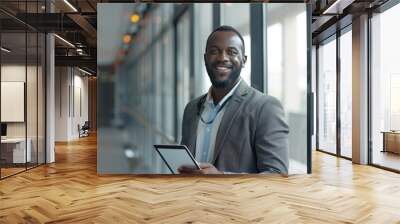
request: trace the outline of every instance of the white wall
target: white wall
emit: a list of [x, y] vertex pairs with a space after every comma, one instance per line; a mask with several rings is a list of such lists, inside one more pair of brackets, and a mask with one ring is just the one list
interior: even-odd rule
[[[77, 70], [75, 70], [74, 71], [74, 83], [73, 81], [74, 90], [72, 98], [74, 99], [74, 103], [70, 103], [75, 106], [72, 109], [72, 115], [71, 126], [72, 128], [70, 133], [73, 137], [74, 138], [78, 138], [79, 133], [77, 128], [78, 124], [83, 125], [85, 121], [88, 121], [88, 77], [86, 76], [82, 77], [83, 73], [81, 73]], [[75, 73], [78, 71], [78, 75]]]
[[81, 72], [75, 68], [69, 67], [56, 67], [56, 75], [55, 108], [55, 120], [56, 125], [55, 138], [56, 141], [67, 141], [79, 138], [78, 128], [78, 124], [83, 125], [88, 119], [88, 78]]
[[[26, 79], [26, 71], [29, 75], [35, 73], [36, 75], [36, 67], [30, 66], [25, 67], [25, 65], [11, 64], [6, 65], [1, 65], [1, 81], [6, 82], [15, 82], [13, 81], [22, 82], [26, 82], [25, 77]], [[7, 122], [7, 137], [25, 137], [25, 130], [26, 122]], [[30, 97], [36, 97], [36, 89], [32, 92], [28, 91], [27, 96]], [[30, 123], [33, 119], [31, 113], [28, 113], [28, 120]], [[1, 108], [1, 110], [7, 110], [7, 108]], [[28, 128], [32, 127], [34, 125], [29, 125]], [[32, 100], [27, 99], [30, 103]], [[26, 90], [31, 90], [30, 88]], [[35, 106], [36, 109], [36, 105]]]
[[69, 69], [66, 67], [56, 67], [55, 70], [55, 141], [68, 141], [68, 124], [69, 110], [68, 112], [69, 104], [68, 87], [70, 83]]

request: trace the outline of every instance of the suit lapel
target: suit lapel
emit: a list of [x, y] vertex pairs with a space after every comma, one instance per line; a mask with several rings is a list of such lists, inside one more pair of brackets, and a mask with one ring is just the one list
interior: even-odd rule
[[215, 147], [214, 154], [212, 162], [214, 164], [218, 156], [222, 149], [228, 133], [230, 128], [234, 122], [235, 119], [239, 113], [242, 103], [241, 103], [244, 99], [248, 92], [249, 86], [242, 80], [238, 88], [235, 92], [230, 101], [226, 107], [224, 114], [219, 127], [218, 130], [215, 142]]
[[[189, 131], [190, 131], [189, 146], [190, 144], [189, 150], [192, 154], [194, 157], [196, 154], [196, 149], [197, 131], [199, 121], [198, 110], [199, 109], [197, 106], [199, 102], [202, 98], [206, 97], [206, 95], [204, 95], [198, 99], [200, 100], [198, 101], [197, 101], [195, 105], [196, 105], [195, 110], [193, 114], [195, 114], [195, 116], [191, 117]], [[200, 113], [202, 112], [203, 108], [202, 106], [201, 109]]]
[[[189, 142], [190, 146], [189, 149], [193, 156], [197, 155], [196, 154], [196, 146], [197, 134], [198, 118], [194, 118], [192, 122], [191, 128], [190, 129], [192, 134], [190, 136]], [[198, 117], [197, 115], [196, 117]]]

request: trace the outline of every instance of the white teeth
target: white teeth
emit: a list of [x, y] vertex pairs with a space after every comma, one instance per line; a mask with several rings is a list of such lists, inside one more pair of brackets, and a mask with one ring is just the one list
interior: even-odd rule
[[230, 68], [224, 67], [216, 67], [217, 70], [228, 70]]

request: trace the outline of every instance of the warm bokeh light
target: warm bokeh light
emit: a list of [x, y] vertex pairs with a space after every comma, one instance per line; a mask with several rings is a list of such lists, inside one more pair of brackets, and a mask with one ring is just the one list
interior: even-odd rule
[[131, 17], [131, 21], [132, 23], [136, 23], [140, 20], [140, 16], [139, 15], [135, 13], [135, 15], [134, 13]]
[[127, 34], [123, 36], [123, 43], [126, 44], [130, 43], [131, 39], [131, 36], [128, 34]]

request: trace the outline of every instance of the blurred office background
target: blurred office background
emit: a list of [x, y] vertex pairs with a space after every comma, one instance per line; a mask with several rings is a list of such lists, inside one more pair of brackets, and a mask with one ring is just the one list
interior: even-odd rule
[[153, 148], [153, 144], [172, 144], [180, 142], [183, 111], [189, 101], [205, 93], [211, 85], [204, 64], [203, 56], [207, 37], [213, 29], [221, 25], [231, 25], [240, 31], [244, 38], [248, 60], [242, 74], [243, 80], [262, 92], [276, 97], [282, 102], [290, 129], [289, 141], [290, 159], [290, 173], [307, 173], [307, 160], [308, 140], [312, 130], [307, 128], [307, 84], [311, 82], [311, 75], [307, 68], [311, 55], [307, 53], [308, 28], [307, 24], [309, 16], [306, 3], [236, 4], [229, 3], [213, 4], [209, 3], [181, 4], [166, 3], [160, 4], [98, 4], [98, 165], [98, 173], [169, 173]]

